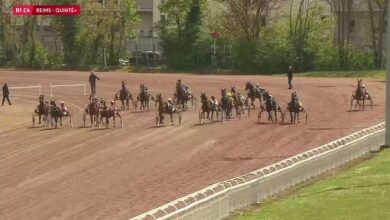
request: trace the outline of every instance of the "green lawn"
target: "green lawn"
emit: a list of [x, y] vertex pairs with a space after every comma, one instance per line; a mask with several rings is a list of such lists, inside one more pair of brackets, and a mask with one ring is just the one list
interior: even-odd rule
[[285, 198], [275, 201], [267, 202], [251, 212], [238, 213], [228, 219], [235, 220], [277, 220], [281, 219], [292, 220], [308, 220], [319, 219], [330, 220], [334, 219], [351, 220], [361, 219], [362, 220], [372, 220], [376, 219], [381, 220], [390, 219], [390, 150], [384, 150], [373, 159], [364, 162], [352, 168], [342, 172], [336, 176], [325, 179], [311, 185], [303, 188]]
[[386, 72], [385, 70], [371, 70], [367, 71], [325, 71], [313, 72], [301, 73], [297, 73], [296, 76], [315, 77], [339, 77], [358, 78], [356, 77], [365, 78], [371, 78], [381, 80], [385, 80]]

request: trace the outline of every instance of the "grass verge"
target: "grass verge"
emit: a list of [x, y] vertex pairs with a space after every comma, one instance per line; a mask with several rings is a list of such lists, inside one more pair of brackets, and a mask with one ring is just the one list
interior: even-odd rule
[[386, 71], [384, 70], [370, 70], [366, 71], [323, 71], [315, 72], [297, 73], [296, 76], [313, 77], [324, 77], [353, 78], [369, 78], [381, 80], [385, 80], [386, 78]]
[[286, 197], [274, 201], [266, 202], [252, 211], [237, 213], [229, 218], [229, 220], [276, 220], [285, 219], [292, 220], [297, 219], [301, 220], [324, 219], [328, 220], [337, 219], [350, 220], [363, 219], [390, 219], [390, 149], [386, 149], [381, 152], [373, 159], [365, 161], [356, 166], [343, 171], [337, 175], [322, 180], [304, 188], [300, 189]]

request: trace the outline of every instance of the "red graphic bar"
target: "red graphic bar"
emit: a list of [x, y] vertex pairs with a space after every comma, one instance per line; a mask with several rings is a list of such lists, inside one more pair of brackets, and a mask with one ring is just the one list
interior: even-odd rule
[[64, 16], [75, 16], [80, 15], [80, 5], [14, 5], [13, 8], [13, 15], [19, 16], [40, 15], [45, 15]]

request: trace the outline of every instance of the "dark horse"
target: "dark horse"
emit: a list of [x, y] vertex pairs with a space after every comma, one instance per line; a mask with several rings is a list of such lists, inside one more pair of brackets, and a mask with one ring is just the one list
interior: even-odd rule
[[90, 99], [89, 104], [86, 106], [83, 117], [84, 125], [85, 128], [86, 124], [86, 115], [89, 115], [90, 119], [90, 127], [92, 127], [94, 122], [96, 123], [96, 127], [98, 126], [99, 110], [99, 104], [98, 99], [91, 96]]
[[100, 118], [98, 124], [98, 128], [100, 128], [103, 123], [103, 118], [105, 118], [105, 127], [108, 128], [109, 126], [109, 118], [113, 118], [113, 126], [115, 129], [116, 125], [116, 117], [119, 117], [120, 119], [121, 124], [120, 124], [122, 129], [123, 127], [123, 119], [120, 113], [116, 110], [108, 107], [104, 101], [102, 107], [99, 111]]
[[168, 102], [163, 100], [162, 94], [157, 94], [156, 99], [157, 108], [156, 121], [156, 126], [161, 126], [159, 125], [164, 124], [164, 114], [170, 114], [171, 124], [174, 125], [173, 116], [174, 113], [177, 113], [179, 118], [179, 125], [181, 125], [182, 120], [182, 116], [180, 111], [172, 104]]
[[296, 92], [293, 92], [291, 96], [291, 100], [288, 104], [287, 109], [288, 112], [290, 112], [291, 123], [295, 123], [297, 119], [299, 124], [300, 123], [300, 119], [299, 116], [300, 112], [302, 112], [306, 114], [306, 122], [307, 124], [308, 115], [306, 111], [303, 107], [300, 101]]
[[73, 127], [72, 115], [68, 112], [65, 116], [59, 105], [58, 107], [53, 99], [50, 103], [49, 112], [48, 122], [49, 128], [53, 126], [53, 120], [54, 118], [55, 128], [59, 127], [58, 126], [58, 121], [60, 122], [60, 126], [62, 126], [62, 117], [69, 117], [70, 121], [70, 126]]
[[[365, 100], [370, 101], [370, 105], [372, 110], [373, 102], [371, 96], [370, 96], [365, 87], [363, 84], [362, 79], [357, 79], [357, 87], [355, 91], [352, 95], [351, 100], [351, 109], [352, 111], [353, 103], [356, 99], [355, 110], [359, 105], [359, 110], [360, 110], [362, 106], [362, 109], [364, 112], [365, 104]], [[359, 103], [362, 101], [362, 104]]]
[[45, 125], [46, 123], [47, 125], [47, 119], [49, 112], [49, 108], [48, 103], [45, 103], [44, 101], [44, 97], [45, 96], [41, 95], [39, 97], [39, 103], [36, 107], [33, 113], [32, 117], [33, 127], [35, 126], [35, 116], [38, 115], [39, 119], [39, 125], [41, 125], [41, 124], [42, 118]]
[[[203, 119], [208, 118], [206, 119], [213, 121], [214, 112], [217, 112], [217, 121], [218, 119], [218, 112], [214, 103], [207, 97], [206, 93], [201, 93], [201, 109], [199, 113], [199, 121], [201, 125], [203, 123]], [[210, 111], [211, 113], [211, 119], [210, 116]], [[207, 112], [207, 117], [205, 115]]]
[[177, 84], [176, 82], [176, 88], [174, 94], [175, 99], [178, 106], [179, 107], [183, 110], [186, 110], [188, 106], [187, 105], [188, 101], [191, 99], [191, 95], [188, 92], [186, 88], [182, 83], [181, 80], [178, 80]]
[[227, 95], [226, 89], [222, 89], [221, 92], [221, 99], [220, 104], [221, 108], [225, 114], [226, 118], [231, 118], [232, 114], [233, 106], [234, 101], [232, 97]]
[[[115, 100], [120, 100], [121, 102], [121, 109], [122, 111], [131, 109], [130, 108], [130, 100], [134, 101], [133, 100], [132, 94], [130, 92], [126, 87], [122, 85], [122, 87], [120, 91], [115, 95]], [[134, 103], [133, 104], [134, 106]]]
[[[258, 117], [258, 120], [260, 123], [262, 112], [265, 111], [268, 113], [268, 121], [275, 122], [276, 124], [277, 120], [277, 112], [280, 112], [281, 114], [282, 122], [284, 122], [284, 114], [281, 108], [277, 103], [275, 99], [267, 92], [265, 92], [263, 96], [263, 100], [265, 101], [265, 106], [261, 105]], [[274, 112], [275, 117], [275, 121], [274, 121], [272, 116], [272, 112]]]
[[241, 115], [245, 113], [244, 106], [248, 112], [248, 117], [250, 114], [250, 106], [246, 103], [248, 103], [245, 98], [246, 97], [242, 96], [238, 91], [237, 93], [234, 87], [232, 87], [231, 91], [231, 95], [233, 99], [234, 103], [234, 107], [236, 111], [236, 116], [240, 118], [241, 118]]
[[[140, 87], [140, 93], [137, 98], [137, 101], [141, 102], [140, 103], [140, 111], [149, 111], [149, 101], [154, 99], [149, 92], [148, 88], [143, 84], [141, 84]], [[137, 108], [137, 102], [135, 104], [135, 111]]]
[[245, 91], [248, 91], [247, 100], [246, 98], [246, 103], [248, 103], [248, 100], [251, 99], [251, 105], [254, 109], [255, 108], [255, 104], [254, 103], [257, 98], [259, 99], [260, 105], [261, 107], [262, 101], [262, 96], [266, 90], [262, 89], [257, 83], [256, 88], [249, 80], [246, 84], [245, 89]]

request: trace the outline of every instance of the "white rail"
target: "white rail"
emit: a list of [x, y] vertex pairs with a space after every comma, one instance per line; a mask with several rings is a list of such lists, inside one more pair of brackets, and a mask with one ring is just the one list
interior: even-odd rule
[[42, 88], [41, 84], [36, 85], [38, 86], [30, 86], [14, 87], [9, 87], [10, 90], [14, 90], [29, 89], [38, 89], [39, 91], [39, 95], [43, 94], [42, 93]]
[[158, 220], [168, 220], [179, 219], [184, 220], [221, 219], [227, 216], [233, 211], [261, 201], [268, 197], [280, 192], [299, 183], [326, 172], [372, 151], [377, 151], [384, 144], [385, 128], [385, 124], [383, 123], [360, 131], [332, 142], [294, 156], [239, 177], [215, 184], [187, 196], [181, 198], [133, 218], [130, 220], [144, 220], [149, 219]]
[[83, 87], [83, 95], [87, 95], [86, 92], [86, 84], [85, 82], [81, 84], [66, 84], [60, 85], [62, 84], [56, 84], [50, 83], [50, 96], [53, 97], [53, 88], [60, 87]]

